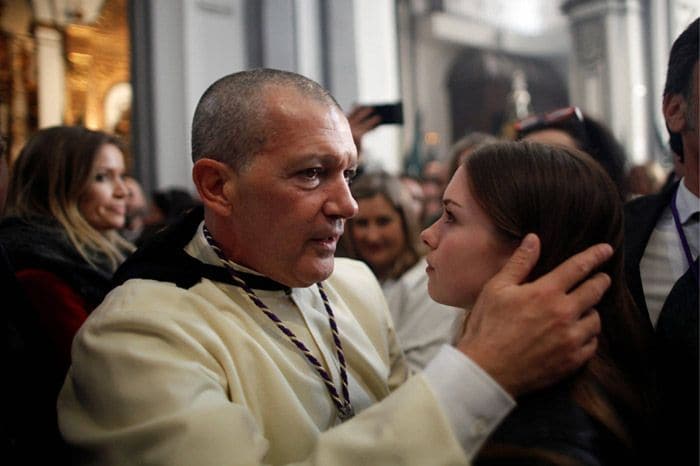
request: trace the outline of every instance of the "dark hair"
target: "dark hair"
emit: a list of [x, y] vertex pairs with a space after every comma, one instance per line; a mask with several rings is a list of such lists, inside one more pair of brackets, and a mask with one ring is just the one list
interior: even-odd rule
[[626, 200], [628, 190], [625, 178], [625, 165], [627, 158], [625, 149], [615, 137], [610, 129], [601, 123], [587, 115], [584, 114], [583, 124], [586, 132], [586, 138], [578, 148], [582, 150], [588, 154], [599, 163], [610, 177], [618, 190], [621, 200]]
[[624, 148], [615, 137], [609, 128], [581, 111], [578, 117], [539, 125], [530, 130], [518, 133], [518, 139], [545, 129], [554, 129], [562, 131], [567, 134], [575, 141], [577, 148], [587, 153], [603, 167], [617, 187], [620, 199], [624, 201], [627, 196], [627, 191], [625, 177], [626, 152]]
[[293, 88], [306, 97], [340, 108], [328, 91], [312, 80], [295, 73], [271, 69], [254, 69], [228, 75], [214, 82], [204, 93], [200, 99], [193, 118], [191, 143], [193, 161], [206, 157], [227, 163], [235, 169], [239, 169], [264, 147], [269, 136], [265, 118], [265, 90], [272, 86]]
[[467, 151], [470, 153], [483, 145], [500, 141], [497, 137], [488, 133], [478, 132], [471, 132], [454, 143], [450, 149], [450, 159], [449, 176], [452, 177], [461, 164], [460, 159], [463, 153]]
[[171, 222], [192, 208], [200, 205], [200, 202], [190, 194], [187, 190], [175, 187], [156, 191], [152, 195], [152, 200], [155, 206], [163, 213], [166, 222]]
[[[678, 37], [674, 42], [671, 49], [668, 63], [665, 87], [663, 93], [664, 97], [671, 94], [680, 94], [684, 96], [687, 101], [690, 101], [692, 92], [692, 75], [693, 68], [698, 61], [699, 49], [698, 43], [699, 39], [700, 18], [696, 18]], [[669, 143], [673, 152], [677, 154], [683, 162], [683, 146], [681, 138], [679, 134], [669, 130]]]
[[[415, 217], [411, 208], [411, 201], [410, 196], [399, 177], [383, 172], [364, 173], [351, 186], [352, 195], [356, 200], [369, 199], [379, 195], [385, 198], [400, 217], [406, 246], [404, 250], [396, 260], [392, 269], [387, 278], [397, 278], [418, 262], [422, 254], [422, 244], [419, 239], [420, 219]], [[365, 259], [358, 255], [354, 242], [352, 232], [354, 225], [354, 219], [347, 220], [347, 240], [351, 254], [356, 258], [363, 260]]]
[[631, 433], [646, 413], [644, 394], [649, 385], [647, 366], [643, 364], [648, 344], [641, 330], [642, 326], [632, 298], [625, 284], [623, 265], [623, 208], [616, 187], [604, 170], [586, 154], [576, 149], [526, 142], [504, 142], [488, 145], [474, 152], [465, 160], [466, 176], [471, 193], [503, 237], [517, 243], [529, 232], [537, 233], [541, 241], [541, 255], [529, 278], [533, 280], [550, 271], [571, 256], [597, 243], [609, 243], [614, 249], [613, 257], [599, 269], [608, 274], [613, 282], [597, 307], [603, 326], [597, 354], [572, 380], [572, 398], [586, 411], [630, 447], [636, 434]]

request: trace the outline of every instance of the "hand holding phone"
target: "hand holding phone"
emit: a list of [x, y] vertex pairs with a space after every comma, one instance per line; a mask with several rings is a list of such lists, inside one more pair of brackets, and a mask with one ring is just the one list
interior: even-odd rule
[[402, 102], [395, 102], [397, 103], [385, 104], [375, 104], [367, 105], [373, 109], [373, 114], [378, 115], [381, 119], [380, 124], [403, 124], [403, 113]]

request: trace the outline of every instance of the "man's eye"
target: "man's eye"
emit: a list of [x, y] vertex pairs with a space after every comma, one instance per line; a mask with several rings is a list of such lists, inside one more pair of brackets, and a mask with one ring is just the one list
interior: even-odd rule
[[318, 178], [319, 178], [322, 173], [322, 168], [318, 167], [317, 167], [306, 169], [301, 172], [302, 176], [310, 180], [314, 180]]
[[95, 175], [95, 180], [99, 182], [105, 181], [106, 177], [106, 175], [102, 173], [99, 173]]

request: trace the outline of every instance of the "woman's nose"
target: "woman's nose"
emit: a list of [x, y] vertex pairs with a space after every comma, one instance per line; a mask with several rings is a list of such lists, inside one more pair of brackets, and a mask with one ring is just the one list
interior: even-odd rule
[[420, 238], [423, 243], [427, 245], [430, 249], [434, 249], [435, 247], [433, 230], [435, 226], [435, 223], [429, 227], [423, 230], [420, 234]]

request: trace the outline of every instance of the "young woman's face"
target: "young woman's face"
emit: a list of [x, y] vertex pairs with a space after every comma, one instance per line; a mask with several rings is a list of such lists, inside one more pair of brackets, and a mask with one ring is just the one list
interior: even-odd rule
[[387, 273], [407, 246], [402, 226], [401, 216], [383, 195], [378, 194], [373, 197], [358, 200], [358, 213], [353, 221], [351, 231], [352, 239], [360, 257], [367, 262], [374, 271], [380, 275]]
[[500, 237], [491, 221], [472, 196], [468, 186], [466, 169], [462, 166], [456, 172], [446, 189], [443, 197], [444, 209], [440, 218], [431, 226], [421, 233], [421, 238], [431, 250], [426, 257], [428, 263], [427, 272], [429, 279], [428, 289], [430, 295], [435, 301], [456, 307], [467, 308], [473, 305], [485, 283], [499, 271], [513, 252], [515, 247]]
[[125, 168], [123, 155], [120, 149], [112, 144], [104, 144], [98, 150], [93, 162], [90, 175], [84, 191], [79, 200], [78, 207], [81, 213], [90, 225], [99, 231], [105, 231], [122, 228], [125, 222], [126, 208], [128, 189], [124, 182]]

